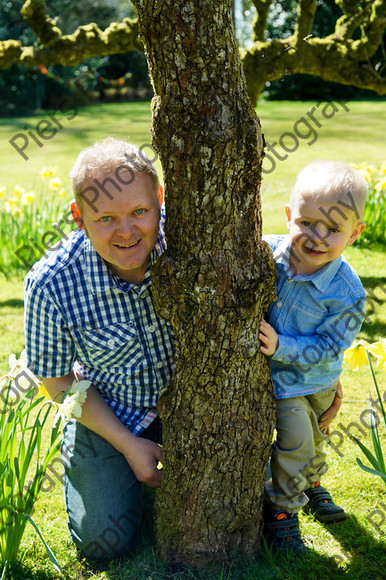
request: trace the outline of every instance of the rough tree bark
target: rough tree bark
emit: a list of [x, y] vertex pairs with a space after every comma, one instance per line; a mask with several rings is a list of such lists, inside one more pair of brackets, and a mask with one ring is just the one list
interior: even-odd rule
[[258, 352], [258, 323], [275, 293], [274, 264], [266, 245], [261, 242], [261, 218], [259, 192], [263, 142], [259, 122], [248, 98], [237, 47], [230, 23], [230, 1], [136, 0], [135, 4], [139, 16], [141, 39], [145, 46], [155, 93], [153, 104], [153, 141], [162, 161], [167, 197], [167, 215], [166, 230], [168, 249], [153, 270], [154, 299], [161, 315], [171, 321], [176, 335], [176, 372], [171, 386], [161, 398], [160, 409], [164, 427], [165, 470], [162, 488], [157, 495], [158, 537], [162, 554], [169, 559], [195, 565], [228, 560], [242, 553], [251, 554], [256, 550], [260, 539], [263, 484], [274, 424], [274, 402], [267, 359]]

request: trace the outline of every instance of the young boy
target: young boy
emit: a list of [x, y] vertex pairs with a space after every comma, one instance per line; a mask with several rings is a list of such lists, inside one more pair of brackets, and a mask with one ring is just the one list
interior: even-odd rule
[[277, 301], [270, 307], [268, 315], [269, 324], [262, 319], [259, 336], [261, 352], [269, 356], [277, 405], [277, 437], [273, 447], [271, 462], [272, 477], [266, 484], [267, 507], [265, 520], [268, 536], [275, 548], [285, 551], [305, 552], [305, 546], [300, 536], [297, 513], [308, 503], [308, 508], [321, 521], [334, 522], [345, 518], [344, 510], [335, 505], [328, 491], [320, 485], [320, 478], [328, 469], [323, 448], [325, 434], [317, 424], [321, 416], [332, 404], [341, 372], [344, 351], [349, 347], [360, 329], [364, 314], [365, 292], [357, 275], [341, 255], [347, 245], [351, 245], [364, 229], [363, 215], [367, 192], [366, 181], [352, 167], [344, 163], [322, 160], [309, 164], [299, 174], [289, 202], [285, 207], [289, 235], [271, 235], [264, 237], [273, 251], [277, 267]]

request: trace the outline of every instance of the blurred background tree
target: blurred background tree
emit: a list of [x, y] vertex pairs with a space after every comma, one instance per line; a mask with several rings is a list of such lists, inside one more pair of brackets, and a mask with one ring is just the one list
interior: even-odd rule
[[[301, 100], [364, 99], [381, 98], [373, 91], [327, 81], [315, 76], [304, 74], [297, 74], [291, 75], [283, 68], [283, 75], [280, 79], [267, 82], [263, 91], [263, 96], [270, 100]], [[298, 1], [294, 0], [273, 0], [270, 6], [263, 40], [271, 40], [289, 37], [294, 31], [297, 14]], [[240, 47], [248, 49], [252, 47], [253, 25], [257, 14], [255, 3], [251, 0], [234, 0], [236, 32]], [[312, 31], [314, 36], [322, 38], [333, 33], [338, 19], [342, 14], [342, 10], [334, 0], [317, 0], [317, 6]], [[385, 35], [383, 46], [379, 47], [372, 60], [377, 63], [385, 62], [385, 49], [386, 37]], [[353, 38], [359, 38], [359, 30], [357, 30]]]
[[[380, 0], [355, 2], [347, 0], [233, 0], [233, 20], [242, 55], [243, 63], [252, 102], [256, 102], [261, 92], [266, 99], [292, 100], [380, 98], [375, 91], [357, 87], [373, 86], [384, 95], [385, 47], [385, 35], [374, 53], [372, 49], [375, 27], [385, 26], [385, 3]], [[108, 54], [111, 50], [94, 51], [92, 56], [73, 66], [55, 63], [55, 58], [50, 57], [50, 69], [44, 75], [37, 66], [13, 64], [2, 72], [0, 79], [0, 110], [2, 115], [26, 113], [57, 107], [70, 94], [72, 103], [79, 106], [94, 100], [104, 101], [149, 99], [152, 95], [145, 55], [140, 51], [127, 48], [116, 54]], [[46, 11], [63, 34], [72, 35], [79, 27], [94, 22], [102, 32], [113, 22], [120, 22], [125, 18], [135, 19], [136, 15], [132, 2], [125, 0], [96, 0], [92, 2], [80, 2], [73, 0], [46, 0]], [[26, 3], [20, 0], [0, 0], [0, 41], [17, 40], [24, 46], [39, 50], [41, 45], [35, 31], [19, 12]], [[87, 96], [74, 88], [74, 81], [82, 75], [88, 75]], [[315, 8], [315, 13], [309, 28], [299, 23], [300, 15], [306, 22]], [[320, 46], [312, 43], [330, 36], [327, 44]], [[356, 39], [362, 39], [366, 46], [352, 47]], [[341, 60], [351, 42], [349, 58]], [[317, 76], [307, 75], [311, 67]], [[360, 60], [354, 53], [362, 50]], [[355, 58], [360, 64], [357, 74]], [[331, 77], [337, 78], [338, 82], [330, 82]], [[0, 67], [3, 54], [0, 47]], [[137, 33], [130, 27], [134, 38]]]
[[[50, 76], [45, 75], [36, 67], [32, 68], [15, 64], [0, 73], [0, 115], [15, 115], [59, 107], [65, 98], [71, 96], [71, 102], [75, 105], [87, 104], [92, 99], [106, 101], [150, 99], [152, 92], [145, 55], [137, 50], [125, 53], [89, 58], [74, 66], [56, 65], [50, 68]], [[132, 2], [125, 0], [95, 0], [91, 2], [79, 2], [75, 0], [47, 0], [46, 4], [47, 12], [55, 21], [64, 34], [72, 34], [78, 26], [94, 22], [103, 30], [113, 21], [119, 21], [126, 17], [135, 18], [136, 14]], [[0, 0], [0, 41], [10, 39], [21, 40], [24, 45], [33, 45], [36, 39], [34, 32], [21, 15], [22, 1]], [[94, 79], [92, 83], [88, 82], [87, 98], [82, 92], [75, 89], [73, 83], [75, 79], [85, 74]], [[130, 76], [121, 86], [109, 82], [126, 76], [129, 72]]]

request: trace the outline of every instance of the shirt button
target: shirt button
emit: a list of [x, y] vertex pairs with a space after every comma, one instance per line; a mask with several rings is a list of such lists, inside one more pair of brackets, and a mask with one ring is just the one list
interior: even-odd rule
[[293, 283], [291, 282], [295, 281], [291, 278], [289, 278], [288, 281], [289, 283]]
[[140, 295], [141, 299], [145, 299], [147, 296], [146, 297], [146, 292], [144, 292]]
[[112, 348], [113, 347], [115, 343], [114, 339], [109, 339], [107, 345], [108, 343], [108, 346]]
[[155, 331], [155, 326], [153, 325], [151, 325], [148, 327], [148, 331], [152, 333]]
[[276, 305], [279, 309], [282, 305], [282, 301], [281, 303], [280, 301], [276, 303]]
[[161, 361], [157, 363], [156, 366], [157, 369], [161, 369], [163, 366], [163, 362]]

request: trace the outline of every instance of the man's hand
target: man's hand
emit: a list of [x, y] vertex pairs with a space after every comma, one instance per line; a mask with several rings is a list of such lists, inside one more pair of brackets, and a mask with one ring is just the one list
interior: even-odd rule
[[318, 422], [320, 430], [325, 432], [328, 435], [330, 431], [329, 426], [336, 416], [341, 406], [342, 402], [343, 394], [342, 384], [338, 381], [334, 399], [331, 405], [319, 418]]
[[136, 441], [130, 443], [130, 448], [124, 455], [138, 480], [150, 487], [156, 488], [161, 486], [162, 480], [162, 470], [157, 469], [158, 462], [163, 460], [162, 448], [157, 444], [147, 439], [136, 437]]
[[[82, 415], [77, 420], [84, 425], [102, 437], [123, 454], [139, 481], [151, 487], [160, 487], [162, 479], [162, 471], [157, 469], [158, 462], [163, 460], [162, 448], [152, 441], [133, 435], [129, 430], [117, 417], [94, 387], [90, 386], [87, 392], [86, 400], [82, 407]], [[61, 397], [66, 388], [71, 385], [75, 377], [73, 372], [63, 377], [43, 379], [43, 383], [52, 398]]]
[[270, 325], [263, 319], [261, 320], [259, 329], [260, 331], [258, 337], [262, 344], [260, 347], [260, 351], [268, 356], [273, 354], [276, 352], [278, 345], [278, 336], [276, 332], [271, 325]]

